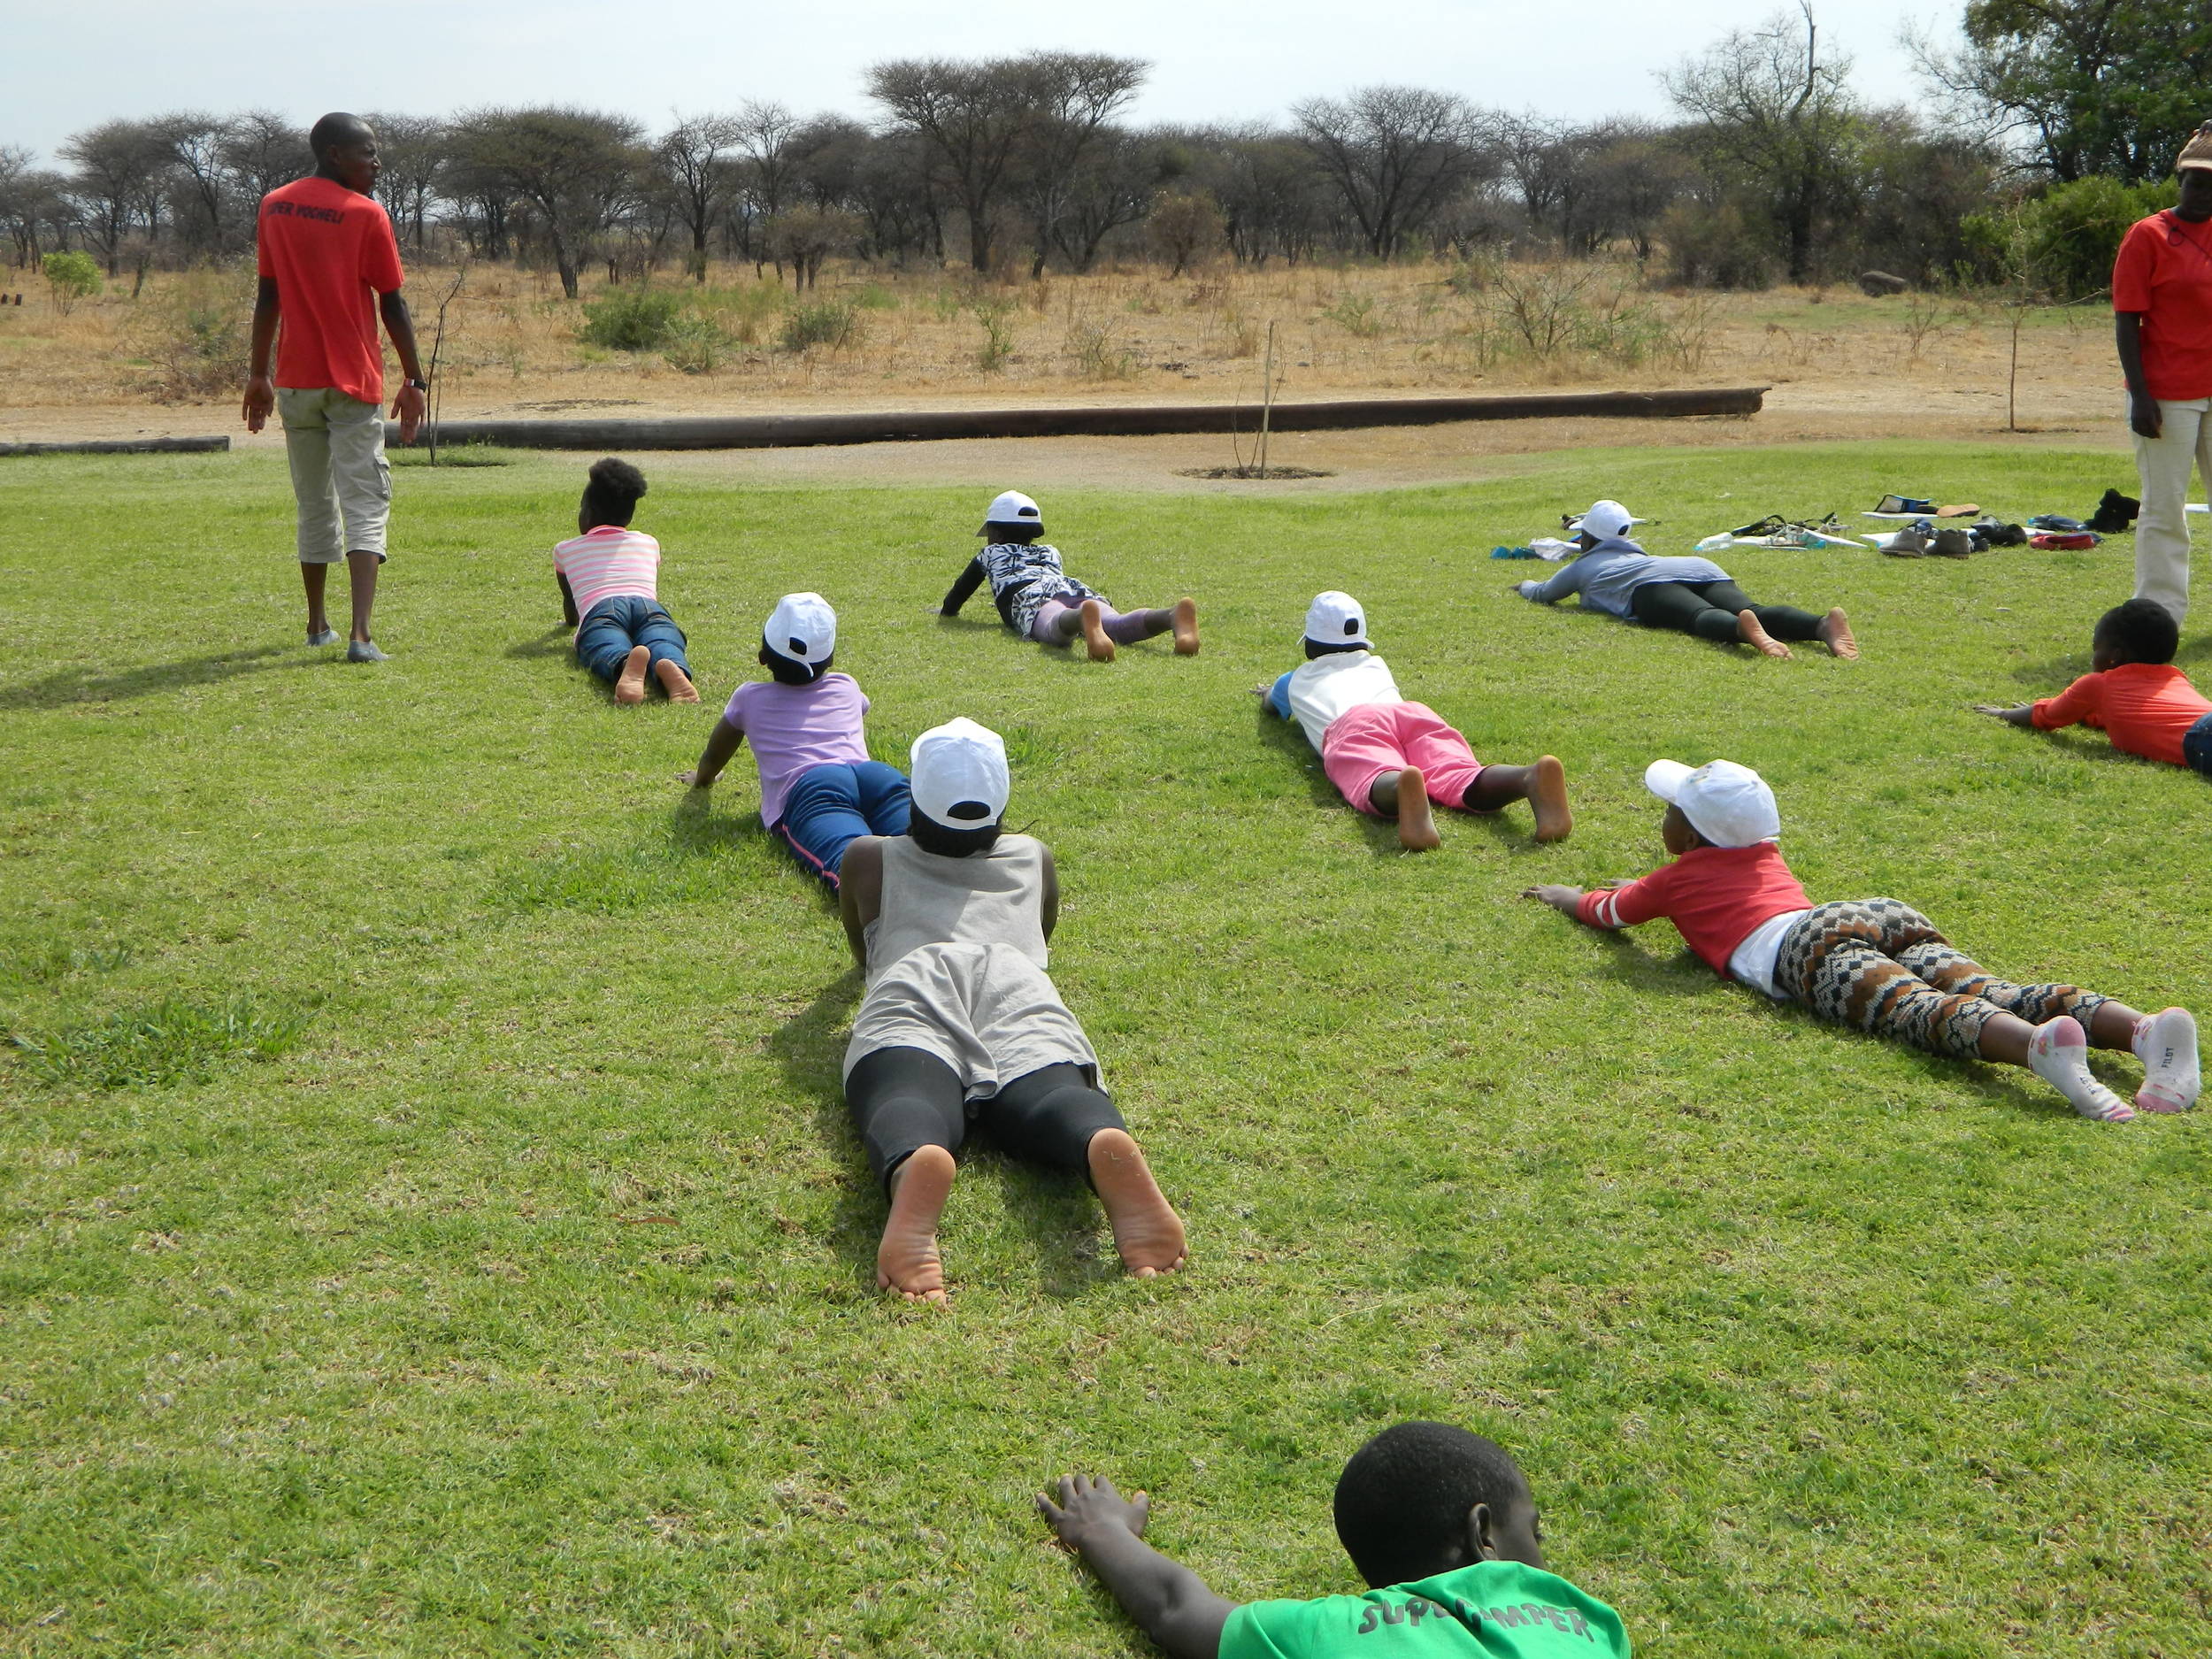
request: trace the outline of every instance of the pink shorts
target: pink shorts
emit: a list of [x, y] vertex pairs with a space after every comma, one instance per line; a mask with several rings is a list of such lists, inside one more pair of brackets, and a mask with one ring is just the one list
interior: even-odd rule
[[1327, 726], [1320, 752], [1325, 774], [1356, 809], [1374, 815], [1370, 792], [1378, 777], [1411, 766], [1421, 769], [1429, 799], [1445, 806], [1459, 807], [1483, 768], [1462, 734], [1422, 703], [1364, 704], [1348, 710]]

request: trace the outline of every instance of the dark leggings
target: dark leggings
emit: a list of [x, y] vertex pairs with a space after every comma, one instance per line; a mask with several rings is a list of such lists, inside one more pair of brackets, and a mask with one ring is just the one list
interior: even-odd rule
[[1749, 609], [1771, 637], [1782, 641], [1809, 641], [1816, 639], [1823, 618], [1794, 607], [1755, 605], [1732, 580], [1701, 583], [1663, 581], [1641, 584], [1632, 590], [1630, 607], [1635, 619], [1651, 626], [1677, 630], [1715, 641], [1735, 642], [1739, 638], [1738, 613]]
[[1087, 1148], [1093, 1135], [1103, 1129], [1125, 1127], [1122, 1118], [1107, 1095], [1088, 1083], [1086, 1067], [1057, 1063], [1013, 1079], [990, 1098], [968, 1104], [957, 1074], [935, 1056], [918, 1048], [895, 1047], [872, 1051], [856, 1064], [845, 1083], [848, 1103], [877, 1179], [886, 1185], [904, 1158], [925, 1145], [957, 1151], [972, 1122], [1017, 1158], [1088, 1175]]

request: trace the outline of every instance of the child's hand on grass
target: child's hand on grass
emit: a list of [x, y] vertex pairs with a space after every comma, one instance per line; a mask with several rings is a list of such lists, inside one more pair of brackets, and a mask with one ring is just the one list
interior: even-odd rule
[[1141, 1539], [1148, 1519], [1148, 1496], [1141, 1491], [1125, 1500], [1109, 1479], [1067, 1474], [1057, 1480], [1058, 1503], [1048, 1494], [1040, 1494], [1036, 1501], [1038, 1509], [1063, 1544], [1079, 1552], [1085, 1548], [1086, 1537], [1103, 1528], [1118, 1527]]
[[1973, 710], [2019, 726], [2027, 726], [2032, 723], [2032, 706], [2028, 704], [2001, 705], [1987, 703], [1977, 703], [1972, 705]]
[[1522, 897], [1537, 900], [1569, 915], [1575, 912], [1583, 895], [1581, 889], [1561, 884], [1541, 884], [1524, 889]]
[[1263, 682], [1250, 687], [1250, 695], [1264, 699], [1268, 696], [1271, 689], [1271, 682]]

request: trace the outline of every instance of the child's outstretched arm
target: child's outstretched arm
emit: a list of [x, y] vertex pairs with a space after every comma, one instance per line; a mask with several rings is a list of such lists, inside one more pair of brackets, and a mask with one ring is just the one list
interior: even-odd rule
[[743, 741], [743, 731], [731, 724], [726, 714], [713, 728], [695, 769], [679, 775], [680, 780], [696, 789], [709, 789]]
[[956, 616], [985, 580], [986, 572], [981, 558], [972, 557], [946, 595], [940, 607], [940, 615]]
[[1197, 1575], [1144, 1543], [1141, 1535], [1148, 1517], [1148, 1498], [1141, 1491], [1124, 1500], [1109, 1479], [1064, 1475], [1057, 1483], [1058, 1502], [1041, 1494], [1036, 1504], [1064, 1545], [1079, 1554], [1148, 1636], [1174, 1659], [1217, 1659], [1224, 1628], [1235, 1605], [1213, 1592]]
[[2002, 705], [1978, 703], [1972, 706], [1974, 710], [2002, 720], [2016, 726], [2032, 728], [2034, 724], [2032, 704]]
[[1638, 881], [1601, 883], [1599, 888], [1587, 891], [1562, 884], [1544, 884], [1525, 888], [1521, 896], [1542, 902], [1584, 925], [1615, 932], [1662, 914], [1653, 876]]

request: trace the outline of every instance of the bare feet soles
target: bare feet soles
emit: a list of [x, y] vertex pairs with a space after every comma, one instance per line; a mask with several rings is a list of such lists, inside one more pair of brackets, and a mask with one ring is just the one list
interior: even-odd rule
[[1396, 803], [1399, 840], [1406, 850], [1432, 850], [1440, 847], [1440, 837], [1435, 826], [1423, 774], [1418, 768], [1407, 767], [1399, 775]]
[[1103, 630], [1102, 607], [1096, 599], [1085, 599], [1079, 609], [1079, 628], [1085, 641], [1089, 659], [1094, 662], [1110, 662], [1116, 659], [1117, 647]]
[[613, 699], [618, 704], [635, 704], [643, 701], [649, 652], [648, 646], [639, 645], [632, 649], [616, 683]]
[[1172, 611], [1172, 634], [1175, 653], [1180, 655], [1194, 655], [1200, 650], [1200, 645], [1194, 602], [1189, 596], [1179, 599]]
[[1818, 635], [1836, 658], [1856, 661], [1860, 654], [1844, 611], [1839, 607], [1832, 610], [1817, 629]]
[[1176, 1271], [1187, 1263], [1187, 1244], [1184, 1225], [1158, 1188], [1135, 1142], [1124, 1130], [1106, 1129], [1092, 1136], [1087, 1153], [1091, 1179], [1112, 1227], [1118, 1252], [1127, 1272], [1145, 1279]]
[[671, 703], [696, 703], [701, 701], [699, 694], [690, 680], [672, 660], [664, 658], [653, 665], [653, 671]]
[[1563, 766], [1555, 757], [1544, 756], [1532, 764], [1527, 795], [1535, 815], [1537, 841], [1547, 842], [1566, 839], [1572, 828], [1572, 818], [1568, 802]]
[[1790, 659], [1793, 655], [1787, 645], [1772, 638], [1763, 626], [1753, 611], [1747, 609], [1739, 613], [1738, 619], [1740, 640], [1765, 655], [1777, 659]]
[[898, 1166], [891, 1182], [891, 1207], [879, 1248], [878, 1286], [895, 1292], [910, 1302], [943, 1305], [947, 1300], [941, 1260], [935, 1233], [955, 1175], [956, 1163], [950, 1152], [941, 1147], [928, 1146], [917, 1149]]

